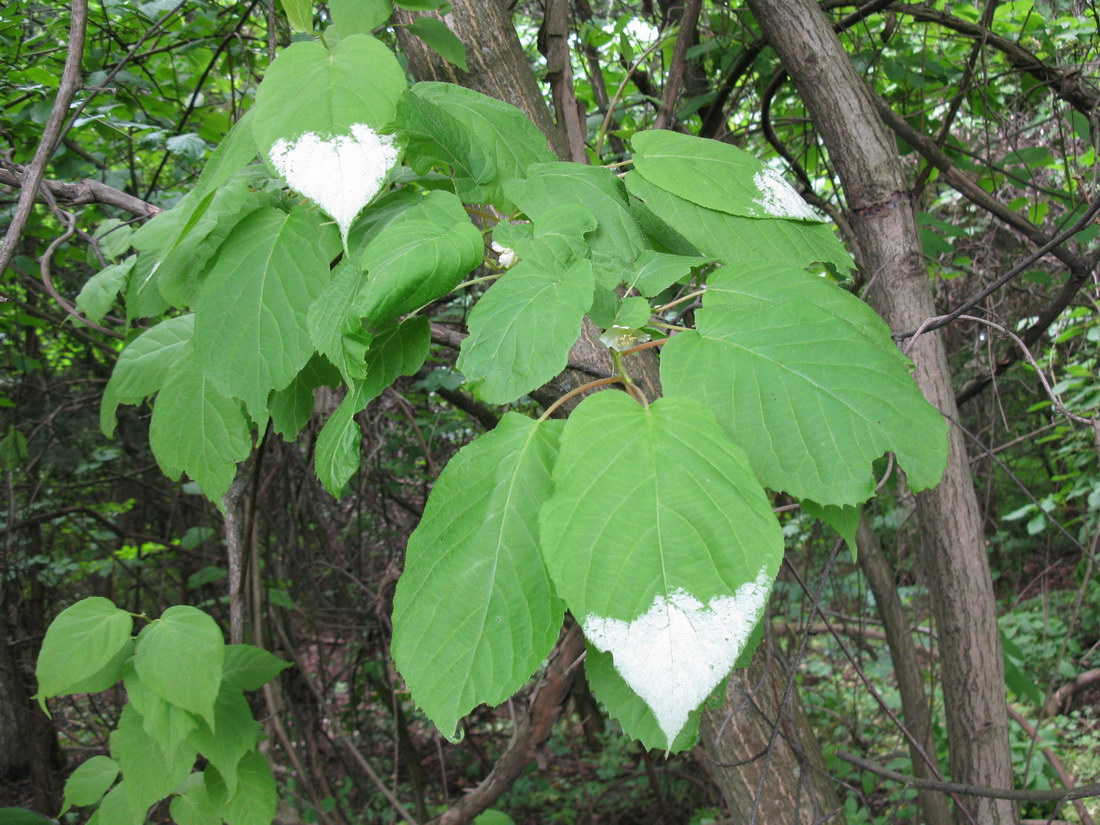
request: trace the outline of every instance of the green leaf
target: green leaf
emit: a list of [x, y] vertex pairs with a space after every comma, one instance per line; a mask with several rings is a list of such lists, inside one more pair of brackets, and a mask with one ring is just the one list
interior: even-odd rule
[[277, 796], [274, 778], [266, 759], [256, 751], [249, 751], [241, 760], [238, 766], [238, 783], [236, 792], [222, 809], [221, 813], [227, 825], [270, 825], [275, 816], [277, 804]]
[[764, 303], [774, 305], [784, 301], [798, 301], [816, 306], [844, 319], [868, 339], [908, 368], [909, 362], [893, 342], [891, 331], [883, 319], [866, 303], [829, 280], [800, 268], [768, 261], [743, 261], [734, 266], [725, 266], [708, 275], [703, 303], [703, 307], [720, 306], [738, 307], [743, 310]]
[[101, 429], [108, 438], [113, 436], [116, 424], [115, 414], [119, 403], [137, 403], [160, 390], [174, 372], [184, 354], [189, 351], [194, 329], [194, 315], [185, 315], [165, 320], [147, 330], [127, 345], [119, 357], [106, 388], [101, 404], [100, 423]]
[[218, 692], [214, 710], [215, 722], [213, 729], [201, 721], [188, 739], [188, 745], [210, 761], [218, 770], [230, 794], [235, 793], [238, 782], [237, 766], [246, 752], [252, 749], [258, 740], [259, 730], [241, 690], [224, 682]]
[[308, 308], [327, 286], [330, 273], [327, 257], [318, 239], [323, 231], [316, 213], [298, 206], [289, 214], [267, 207], [254, 211], [237, 225], [222, 246], [195, 307], [195, 351], [201, 370], [224, 395], [242, 399], [254, 418], [265, 411], [269, 392], [285, 388], [303, 368], [314, 351], [306, 323]]
[[621, 302], [613, 324], [628, 329], [637, 329], [648, 324], [652, 314], [649, 302], [644, 298], [634, 296], [625, 298]]
[[371, 34], [373, 30], [384, 24], [392, 14], [392, 6], [389, 0], [329, 0], [328, 5], [333, 21], [343, 38], [355, 34]]
[[59, 815], [63, 816], [73, 805], [82, 806], [94, 805], [99, 802], [118, 776], [120, 768], [116, 761], [102, 754], [88, 759], [76, 768], [66, 781], [64, 788], [64, 805]]
[[318, 477], [331, 495], [338, 497], [351, 476], [359, 469], [361, 436], [359, 426], [354, 417], [400, 376], [414, 374], [426, 360], [430, 343], [430, 331], [427, 319], [421, 315], [379, 332], [365, 356], [365, 380], [353, 380], [346, 395], [319, 433], [316, 447], [315, 466]]
[[341, 380], [340, 374], [322, 355], [314, 355], [286, 388], [273, 392], [267, 404], [275, 431], [288, 441], [293, 441], [312, 416], [315, 401], [314, 390], [322, 386], [337, 386]]
[[173, 606], [164, 611], [161, 618], [150, 623], [139, 634], [134, 660], [134, 667], [141, 681], [160, 698], [202, 718], [211, 726], [215, 726], [214, 707], [221, 680], [225, 649], [222, 633], [215, 620], [202, 611], [189, 606]]
[[89, 821], [88, 825], [136, 825], [144, 825], [146, 811], [132, 804], [128, 792], [129, 783], [122, 781], [108, 792]]
[[[124, 787], [124, 795], [131, 815], [141, 822], [148, 808], [168, 795], [188, 776], [194, 763], [194, 752], [185, 749], [177, 752], [173, 759], [166, 759], [159, 744], [145, 732], [140, 714], [130, 705], [126, 705], [123, 709], [117, 729], [110, 734], [110, 753], [120, 766], [124, 780], [111, 794]], [[108, 804], [105, 798], [101, 808], [101, 815], [109, 824], [114, 822], [102, 808]]]
[[297, 32], [307, 33], [312, 31], [312, 0], [280, 0], [292, 29]]
[[860, 507], [852, 505], [839, 506], [835, 505], [821, 505], [809, 499], [802, 499], [800, 503], [804, 511], [812, 517], [820, 520], [837, 532], [846, 543], [854, 561], [858, 556], [858, 548], [856, 536], [861, 517], [862, 511]]
[[256, 690], [272, 680], [283, 670], [292, 665], [265, 650], [248, 644], [226, 645], [222, 679], [224, 683], [243, 691]]
[[36, 666], [36, 676], [39, 686], [38, 696], [46, 698], [69, 693], [74, 686], [94, 675], [106, 666], [131, 639], [133, 620], [130, 614], [116, 607], [110, 600], [100, 597], [89, 597], [74, 604], [62, 611], [51, 623], [44, 638]]
[[456, 367], [466, 375], [475, 394], [487, 402], [497, 404], [507, 403], [551, 380], [566, 367], [570, 350], [579, 335], [584, 314], [592, 302], [594, 279], [592, 262], [580, 258], [564, 270], [547, 270], [532, 262], [522, 261], [500, 278], [479, 300], [469, 317], [469, 335], [463, 342]]
[[252, 166], [232, 178], [209, 196], [209, 202], [200, 212], [196, 211], [193, 224], [189, 230], [158, 262], [151, 279], [160, 293], [173, 307], [186, 308], [193, 306], [200, 289], [209, 274], [217, 252], [227, 237], [234, 233], [239, 223], [256, 210], [274, 202], [276, 193], [266, 186], [272, 182], [262, 167]]
[[605, 391], [585, 399], [568, 418], [554, 472], [555, 492], [540, 514], [542, 549], [554, 585], [594, 646], [613, 655], [615, 667], [631, 688], [650, 706], [670, 748], [695, 709], [733, 667], [763, 609], [783, 552], [782, 533], [742, 451], [725, 437], [708, 408], [687, 398], [662, 398], [645, 409], [623, 392]]
[[124, 669], [125, 686], [129, 702], [141, 716], [143, 728], [150, 738], [157, 742], [166, 760], [172, 760], [191, 733], [200, 722], [195, 715], [166, 701], [153, 692], [139, 677], [132, 661]]
[[91, 676], [70, 685], [67, 693], [73, 694], [101, 692], [112, 687], [122, 679], [125, 665], [134, 652], [134, 640], [129, 638], [113, 657], [99, 670]]
[[630, 213], [621, 181], [609, 169], [564, 162], [532, 164], [527, 168], [527, 180], [512, 181], [505, 183], [505, 192], [536, 223], [552, 210], [563, 204], [583, 204], [597, 218], [598, 228], [586, 238], [590, 244], [598, 283], [612, 288], [618, 284], [624, 267], [632, 263], [647, 246], [644, 236]]
[[711, 306], [696, 312], [697, 330], [676, 335], [664, 348], [661, 361], [662, 384], [666, 393], [702, 399], [714, 410], [723, 428], [745, 451], [763, 485], [823, 504], [854, 505], [866, 500], [875, 490], [871, 463], [886, 451], [894, 451], [915, 491], [935, 485], [944, 469], [947, 449], [946, 426], [941, 415], [923, 399], [901, 359], [864, 333], [862, 328], [822, 307], [794, 299], [746, 306]]
[[569, 266], [577, 259], [588, 257], [589, 247], [585, 237], [598, 227], [595, 217], [587, 208], [578, 203], [560, 205], [545, 213], [537, 223], [510, 224], [502, 221], [494, 226], [493, 235], [495, 242], [516, 252], [520, 260], [537, 263], [541, 268], [552, 270]]
[[[505, 194], [502, 183], [506, 181], [525, 177], [530, 164], [554, 161], [554, 156], [548, 147], [546, 138], [524, 113], [515, 107], [470, 89], [448, 83], [436, 82], [420, 82], [411, 87], [413, 93], [443, 110], [455, 119], [469, 136], [474, 152], [482, 152], [490, 158], [496, 173], [494, 178], [481, 184], [484, 200], [507, 212], [513, 211], [514, 204]], [[464, 164], [473, 169], [479, 168], [479, 160], [473, 154]], [[451, 152], [461, 151], [458, 144], [448, 147]]]
[[362, 33], [342, 38], [331, 53], [321, 41], [299, 41], [283, 51], [268, 70], [258, 90], [253, 115], [253, 130], [261, 153], [292, 187], [319, 204], [338, 224], [344, 238], [355, 215], [377, 194], [398, 155], [391, 139], [378, 134], [393, 118], [398, 101], [407, 86], [405, 75], [393, 53], [379, 41]]
[[649, 750], [661, 750], [677, 752], [691, 748], [697, 740], [700, 717], [698, 708], [689, 713], [687, 722], [670, 745], [655, 715], [645, 701], [634, 692], [615, 668], [611, 654], [600, 650], [589, 643], [586, 647], [585, 670], [589, 685], [594, 695], [605, 707], [610, 717], [618, 722], [627, 736], [638, 741]]
[[36, 812], [22, 808], [14, 807], [0, 807], [0, 825], [56, 825], [56, 821]]
[[308, 131], [324, 136], [349, 135], [353, 124], [364, 124], [379, 132], [393, 117], [397, 102], [407, 86], [404, 73], [392, 52], [378, 40], [365, 34], [354, 34], [343, 38], [331, 52], [318, 40], [296, 42], [282, 52], [268, 69], [258, 90], [252, 116], [252, 127], [260, 153], [266, 157], [275, 141], [295, 138]]
[[456, 193], [465, 201], [480, 202], [489, 199], [489, 191], [482, 186], [496, 179], [497, 173], [495, 159], [484, 145], [451, 113], [416, 93], [415, 88], [405, 92], [398, 106], [398, 120], [402, 134], [406, 141], [407, 157], [413, 158], [420, 154], [447, 164], [453, 170]]
[[170, 804], [169, 813], [176, 825], [222, 825], [222, 819], [208, 792], [201, 773], [193, 773], [185, 783], [183, 793], [173, 796]]
[[117, 302], [119, 293], [124, 290], [128, 278], [137, 259], [137, 255], [131, 255], [121, 262], [107, 267], [99, 272], [87, 281], [75, 300], [77, 308], [93, 322], [100, 323], [104, 315], [112, 309]]
[[188, 349], [183, 352], [184, 363], [166, 382], [156, 399], [149, 430], [150, 445], [162, 471], [173, 480], [185, 471], [220, 508], [222, 498], [234, 478], [236, 463], [245, 459], [251, 451], [252, 443], [248, 420], [238, 402], [223, 395], [199, 369]]
[[7, 432], [0, 441], [0, 468], [7, 470], [13, 470], [28, 460], [29, 455], [26, 436], [13, 425], [9, 425]]
[[516, 692], [548, 653], [557, 638], [563, 614], [538, 553], [538, 510], [552, 491], [550, 473], [563, 423], [551, 420], [540, 423], [510, 411], [493, 430], [467, 445], [450, 461], [435, 484], [420, 524], [409, 539], [405, 568], [394, 597], [392, 656], [418, 704], [444, 735], [453, 738], [459, 719], [480, 703], [499, 704]]
[[635, 134], [631, 140], [634, 169], [647, 181], [677, 196], [709, 209], [749, 218], [800, 220], [818, 222], [822, 220], [780, 174], [749, 153], [730, 144], [665, 130], [651, 130]]
[[403, 212], [383, 227], [366, 248], [359, 264], [368, 274], [350, 308], [349, 317], [363, 320], [368, 327], [377, 326], [419, 308], [452, 290], [483, 258], [484, 244], [480, 231], [471, 223], [460, 200], [450, 192], [432, 191], [416, 206]]
[[407, 28], [422, 40], [434, 51], [446, 60], [465, 72], [469, 71], [466, 55], [466, 46], [447, 26], [443, 21], [436, 18], [424, 16], [416, 18]]
[[621, 281], [636, 289], [642, 296], [653, 297], [674, 283], [687, 278], [693, 268], [705, 265], [710, 259], [670, 254], [646, 249], [637, 259], [624, 270]]
[[[732, 265], [747, 261], [768, 261], [802, 267], [815, 262], [831, 264], [844, 273], [854, 267], [851, 257], [844, 249], [828, 225], [802, 221], [780, 220], [756, 220], [705, 208], [670, 193], [652, 184], [633, 171], [626, 176], [627, 189], [665, 223], [702, 254]], [[676, 252], [685, 252], [681, 249], [672, 249]]]

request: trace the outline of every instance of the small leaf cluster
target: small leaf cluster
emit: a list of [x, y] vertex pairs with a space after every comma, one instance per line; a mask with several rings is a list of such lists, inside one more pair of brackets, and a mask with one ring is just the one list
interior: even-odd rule
[[[273, 818], [277, 801], [273, 775], [265, 758], [258, 752], [259, 730], [244, 694], [267, 683], [290, 664], [252, 645], [226, 645], [217, 623], [204, 612], [189, 606], [172, 606], [133, 637], [133, 616], [102, 597], [89, 597], [62, 611], [48, 627], [36, 668], [39, 702], [61, 695], [104, 691], [121, 681], [128, 699], [109, 741], [110, 755], [95, 755], [81, 764], [65, 782], [63, 814], [74, 806], [97, 806], [88, 823], [107, 825], [142, 825], [149, 807], [169, 796], [172, 818], [182, 825], [265, 825]], [[201, 771], [193, 770], [200, 756], [206, 763]]]

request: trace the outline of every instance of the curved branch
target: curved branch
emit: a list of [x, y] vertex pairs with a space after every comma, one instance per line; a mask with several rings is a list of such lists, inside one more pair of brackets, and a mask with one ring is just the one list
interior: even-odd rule
[[63, 134], [71, 102], [82, 81], [81, 67], [87, 23], [87, 0], [73, 0], [71, 14], [67, 55], [56, 97], [40, 141], [28, 170], [13, 217], [0, 247], [0, 274], [5, 271], [14, 256], [17, 243], [27, 224], [47, 165]]
[[[113, 206], [140, 218], [150, 218], [161, 212], [161, 208], [139, 198], [93, 179], [86, 179], [78, 183], [73, 183], [44, 179], [40, 183], [34, 200], [44, 201], [43, 189], [49, 192], [57, 201], [72, 205], [96, 203]], [[0, 184], [16, 188], [25, 188], [25, 178], [19, 172], [0, 168]]]

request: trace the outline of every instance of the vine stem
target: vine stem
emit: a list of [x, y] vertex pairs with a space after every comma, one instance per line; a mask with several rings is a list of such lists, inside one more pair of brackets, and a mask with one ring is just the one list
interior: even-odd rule
[[541, 423], [548, 419], [560, 406], [569, 400], [586, 391], [601, 386], [605, 386], [613, 383], [620, 382], [625, 383], [621, 376], [616, 375], [608, 378], [604, 378], [592, 381], [582, 385], [572, 390], [554, 401], [538, 419], [538, 423]]
[[624, 357], [649, 348], [660, 346], [671, 340], [671, 338], [667, 337], [665, 338], [657, 339], [640, 344], [622, 351], [620, 354]]

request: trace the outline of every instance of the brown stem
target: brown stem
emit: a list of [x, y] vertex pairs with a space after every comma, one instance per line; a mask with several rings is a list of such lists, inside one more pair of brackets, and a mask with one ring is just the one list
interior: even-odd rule
[[87, 23], [87, 0], [72, 0], [67, 55], [56, 97], [41, 138], [32, 161], [28, 167], [16, 208], [0, 249], [0, 274], [7, 269], [15, 253], [17, 243], [27, 224], [49, 161], [63, 134], [71, 102], [82, 81], [81, 67]]
[[658, 112], [654, 129], [667, 129], [677, 121], [676, 110], [687, 65], [687, 53], [695, 38], [696, 27], [701, 7], [701, 0], [685, 0], [680, 21], [680, 28], [675, 44], [671, 63], [660, 108]]

